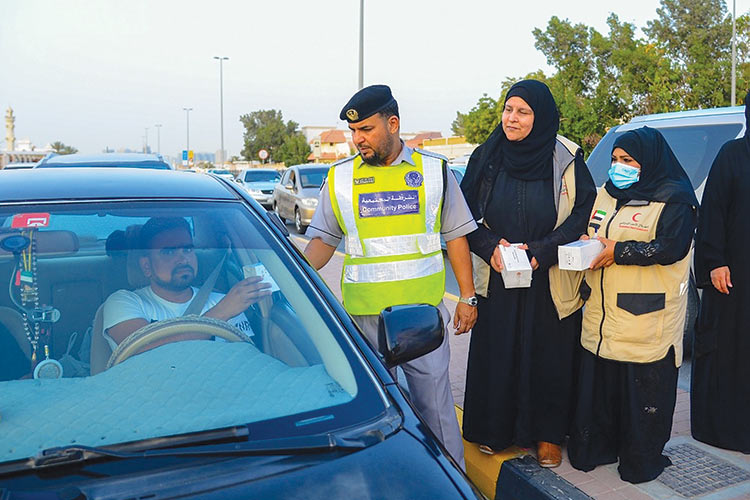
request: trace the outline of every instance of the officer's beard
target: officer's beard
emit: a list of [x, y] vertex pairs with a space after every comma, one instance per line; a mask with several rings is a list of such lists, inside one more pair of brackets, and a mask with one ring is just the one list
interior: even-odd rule
[[364, 164], [365, 163], [372, 166], [383, 166], [386, 160], [387, 155], [384, 155], [374, 150], [370, 150], [370, 155], [366, 156], [360, 151]]
[[374, 147], [368, 146], [369, 152], [369, 156], [366, 156], [361, 149], [359, 151], [363, 161], [365, 163], [372, 166], [384, 166], [396, 147], [400, 146], [400, 141], [396, 141], [390, 144], [383, 144], [381, 148], [375, 149]]

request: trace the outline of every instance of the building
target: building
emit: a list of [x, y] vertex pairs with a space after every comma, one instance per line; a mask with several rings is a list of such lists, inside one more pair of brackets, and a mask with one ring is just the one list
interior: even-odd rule
[[8, 107], [5, 116], [6, 131], [5, 140], [6, 145], [4, 150], [0, 150], [0, 168], [5, 168], [6, 165], [13, 163], [17, 164], [22, 163], [35, 163], [41, 160], [47, 154], [53, 151], [49, 145], [40, 149], [33, 145], [30, 139], [26, 139], [16, 140], [15, 133], [15, 117], [12, 108]]
[[422, 149], [445, 156], [450, 160], [469, 155], [476, 149], [477, 145], [468, 143], [463, 135], [444, 138], [432, 138], [423, 140]]
[[[407, 139], [402, 136], [402, 138], [407, 146], [413, 149], [416, 148], [424, 148], [423, 144], [425, 140], [438, 138], [442, 138], [442, 133], [438, 131], [423, 131], [415, 134]], [[409, 137], [413, 134], [408, 134]]]
[[333, 129], [324, 131], [309, 141], [312, 150], [307, 159], [312, 162], [319, 163], [329, 163], [351, 156], [355, 151], [355, 147], [351, 140], [351, 132], [342, 130]]

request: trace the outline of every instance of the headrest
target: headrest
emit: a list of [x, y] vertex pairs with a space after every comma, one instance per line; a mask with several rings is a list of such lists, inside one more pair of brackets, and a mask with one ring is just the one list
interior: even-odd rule
[[[74, 232], [66, 230], [36, 230], [33, 234], [32, 239], [36, 246], [36, 252], [37, 256], [58, 256], [74, 254], [79, 250], [79, 240], [77, 236]], [[15, 232], [0, 233], [0, 242], [9, 237], [18, 235], [20, 233]], [[7, 251], [0, 247], [0, 258], [12, 255], [12, 252]]]

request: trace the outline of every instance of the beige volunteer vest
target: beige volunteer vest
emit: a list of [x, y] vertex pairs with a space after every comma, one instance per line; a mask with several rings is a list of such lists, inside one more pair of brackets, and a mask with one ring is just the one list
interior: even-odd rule
[[[555, 149], [553, 154], [554, 182], [555, 189], [554, 193], [557, 210], [557, 217], [555, 228], [559, 227], [571, 213], [576, 199], [575, 170], [574, 166], [575, 154], [579, 146], [566, 138], [558, 135]], [[580, 297], [579, 290], [583, 277], [582, 273], [572, 273], [560, 270], [557, 263], [549, 269], [549, 278], [551, 295], [560, 319], [565, 318], [582, 307], [583, 303]], [[483, 259], [472, 253], [472, 260], [475, 290], [478, 295], [487, 297], [490, 271], [490, 267]]]
[[[685, 320], [691, 251], [682, 260], [670, 265], [655, 265], [645, 266], [613, 264], [607, 268], [585, 272], [586, 283], [591, 287], [591, 295], [584, 310], [581, 343], [587, 350], [604, 358], [618, 361], [644, 363], [657, 361], [665, 357], [670, 347], [674, 345], [676, 366], [680, 366], [682, 358], [682, 340]], [[656, 227], [665, 204], [658, 202], [644, 202], [632, 201], [616, 210], [616, 200], [601, 188], [596, 199], [589, 224], [588, 235], [593, 238], [597, 234], [616, 241], [650, 241], [656, 238]]]

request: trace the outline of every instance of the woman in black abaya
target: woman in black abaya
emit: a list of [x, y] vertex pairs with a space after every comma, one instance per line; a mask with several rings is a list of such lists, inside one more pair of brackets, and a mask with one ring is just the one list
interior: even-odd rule
[[[533, 79], [516, 83], [507, 93], [501, 122], [485, 143], [472, 154], [461, 188], [476, 219], [483, 221], [478, 230], [468, 236], [471, 251], [492, 265], [487, 298], [479, 297], [477, 322], [472, 332], [468, 363], [463, 424], [463, 438], [479, 444], [482, 451], [491, 453], [514, 444], [524, 447], [537, 446], [539, 464], [555, 468], [560, 462], [560, 447], [568, 427], [573, 374], [573, 357], [580, 330], [581, 310], [560, 320], [551, 295], [548, 272], [557, 262], [557, 247], [575, 240], [584, 233], [596, 191], [581, 150], [565, 139], [557, 139], [559, 117], [555, 102], [547, 86]], [[530, 288], [506, 289], [501, 275], [498, 244], [523, 243], [534, 269]], [[557, 228], [559, 203], [573, 190], [562, 187], [559, 174], [561, 168], [574, 170], [575, 200], [568, 209], [568, 217]], [[489, 186], [488, 202], [484, 203], [483, 186]], [[568, 149], [561, 149], [562, 141], [567, 141]]]
[[[747, 256], [750, 244], [750, 134], [747, 128], [744, 137], [727, 142], [719, 152], [710, 171], [703, 196], [696, 240], [696, 278], [698, 286], [703, 288], [700, 313], [696, 327], [691, 393], [691, 430], [694, 438], [715, 446], [750, 453], [750, 261]], [[750, 126], [750, 108], [748, 104], [749, 92], [745, 102], [746, 121]]]

